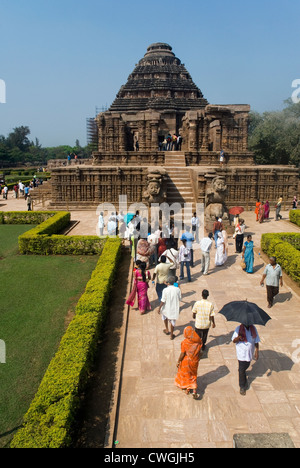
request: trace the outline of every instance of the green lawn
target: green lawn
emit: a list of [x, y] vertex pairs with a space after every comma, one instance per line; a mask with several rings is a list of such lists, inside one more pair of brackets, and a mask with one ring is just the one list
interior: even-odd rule
[[76, 257], [68, 256], [57, 257], [37, 256], [19, 256], [17, 239], [20, 234], [32, 228], [31, 226], [0, 225], [0, 340], [4, 340], [6, 347], [6, 364], [0, 364], [0, 447], [4, 447], [13, 436], [12, 432], [21, 424], [23, 416], [27, 410], [37, 390], [41, 380], [49, 364], [57, 349], [68, 320], [74, 311], [76, 304], [84, 289], [98, 260], [97, 256]]

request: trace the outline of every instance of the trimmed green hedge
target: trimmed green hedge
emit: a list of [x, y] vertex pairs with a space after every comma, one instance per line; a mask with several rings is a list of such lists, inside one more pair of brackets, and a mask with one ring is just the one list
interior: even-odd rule
[[263, 234], [261, 241], [261, 247], [264, 252], [269, 256], [275, 256], [278, 262], [286, 273], [296, 282], [300, 285], [300, 251], [295, 248], [290, 241], [299, 244], [300, 240], [300, 234], [294, 233], [278, 233], [274, 234]]
[[26, 255], [30, 254], [41, 255], [100, 255], [106, 238], [95, 236], [66, 236], [58, 234], [69, 226], [71, 216], [69, 212], [57, 212], [53, 211], [39, 212], [26, 212], [0, 212], [0, 224], [37, 224], [39, 225], [23, 234], [19, 237], [19, 247], [20, 253]]
[[4, 212], [0, 211], [0, 224], [40, 224], [47, 220], [54, 215], [58, 212], [52, 211], [45, 211], [41, 212], [37, 211], [22, 211]]
[[289, 213], [289, 217], [290, 221], [300, 227], [300, 210], [298, 209], [294, 210], [291, 210]]
[[24, 419], [23, 427], [16, 434], [11, 444], [11, 448], [65, 448], [70, 446], [72, 439], [72, 433], [76, 415], [80, 405], [80, 395], [87, 381], [100, 331], [105, 320], [108, 300], [113, 284], [121, 253], [121, 239], [107, 239], [101, 256], [84, 293], [78, 303], [75, 316], [68, 328], [62, 340], [57, 353], [51, 362], [34, 399]]

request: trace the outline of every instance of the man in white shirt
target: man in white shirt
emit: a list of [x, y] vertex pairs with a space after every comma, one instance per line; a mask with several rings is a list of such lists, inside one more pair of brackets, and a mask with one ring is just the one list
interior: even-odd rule
[[195, 240], [198, 244], [199, 242], [199, 232], [200, 222], [198, 217], [196, 211], [193, 215], [192, 220], [191, 218], [192, 232], [193, 232], [195, 236]]
[[242, 325], [237, 327], [233, 335], [232, 340], [236, 345], [236, 349], [237, 357], [239, 364], [239, 378], [240, 394], [244, 396], [246, 392], [248, 385], [246, 374], [247, 370], [250, 366], [252, 359], [258, 360], [259, 356], [259, 345], [260, 339], [256, 327], [254, 326], [247, 327]]
[[117, 234], [117, 225], [116, 218], [112, 216], [111, 216], [107, 225], [107, 229], [109, 237], [110, 236], [116, 236]]
[[175, 339], [174, 338], [174, 329], [175, 325], [180, 313], [180, 309], [181, 291], [179, 287], [174, 286], [175, 281], [175, 277], [169, 277], [167, 281], [167, 287], [163, 290], [161, 302], [159, 307], [158, 314], [161, 314], [165, 325], [165, 329], [163, 331], [166, 335], [170, 335], [169, 328], [169, 324], [170, 322], [171, 336], [171, 340]]
[[282, 271], [281, 267], [277, 262], [276, 257], [270, 257], [270, 262], [265, 268], [265, 269], [260, 283], [262, 287], [264, 285], [264, 281], [266, 278], [267, 298], [268, 304], [268, 308], [272, 308], [275, 296], [279, 293], [279, 285], [283, 288], [283, 282]]
[[104, 229], [105, 225], [103, 212], [101, 212], [99, 216], [98, 223], [99, 231], [99, 235], [102, 236], [103, 236]]
[[24, 196], [24, 185], [20, 180], [19, 185], [19, 190], [21, 195]]
[[158, 236], [154, 233], [150, 233], [152, 234], [149, 234], [147, 239], [152, 248], [152, 252], [153, 252], [150, 257], [150, 265], [155, 264], [156, 267], [158, 263]]
[[204, 275], [208, 275], [208, 272], [210, 264], [210, 252], [212, 245], [213, 234], [209, 233], [208, 237], [204, 237], [201, 241], [200, 243], [200, 247], [202, 254], [202, 272]]

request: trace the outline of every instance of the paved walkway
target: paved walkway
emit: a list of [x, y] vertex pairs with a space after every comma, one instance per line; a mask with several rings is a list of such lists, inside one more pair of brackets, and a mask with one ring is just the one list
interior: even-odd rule
[[[249, 276], [240, 269], [240, 257], [235, 254], [234, 241], [230, 238], [229, 257], [226, 267], [212, 268], [208, 276], [201, 276], [198, 251], [192, 283], [181, 282], [183, 297], [181, 312], [176, 329], [176, 338], [172, 341], [162, 333], [163, 323], [157, 312], [158, 303], [154, 287], [149, 290], [153, 311], [141, 317], [136, 309], [130, 309], [121, 391], [118, 423], [115, 437], [120, 448], [171, 448], [232, 447], [234, 433], [255, 433], [288, 432], [296, 446], [300, 448], [300, 366], [291, 359], [296, 350], [294, 361], [300, 354], [294, 346], [300, 347], [299, 295], [285, 284], [273, 308], [269, 312], [273, 320], [264, 327], [258, 327], [261, 340], [261, 350], [259, 362], [254, 362], [249, 372], [251, 387], [245, 398], [239, 394], [236, 353], [231, 338], [236, 324], [227, 322], [221, 314], [216, 317], [216, 328], [210, 331], [207, 351], [200, 362], [198, 377], [198, 386], [203, 398], [197, 402], [174, 386], [174, 378], [177, 370], [176, 365], [185, 326], [193, 323], [191, 310], [194, 301], [200, 298], [201, 291], [205, 288], [210, 291], [210, 298], [218, 312], [227, 301], [247, 299], [266, 309], [266, 292], [259, 284], [264, 266], [262, 257], [255, 255], [255, 273]], [[261, 233], [269, 231], [296, 231], [289, 223], [272, 221], [260, 225], [255, 222], [253, 213], [245, 213], [247, 233], [252, 232], [255, 243], [259, 247]]]
[[[180, 317], [177, 323], [174, 342], [162, 333], [163, 323], [157, 312], [158, 303], [154, 286], [149, 289], [153, 310], [142, 317], [134, 308], [129, 313], [121, 385], [118, 419], [114, 436], [120, 448], [171, 448], [232, 447], [234, 433], [257, 433], [288, 432], [296, 447], [300, 447], [300, 334], [299, 289], [292, 289], [286, 281], [272, 309], [266, 309], [266, 290], [259, 285], [264, 266], [263, 256], [255, 255], [255, 271], [253, 275], [247, 274], [240, 269], [240, 256], [235, 254], [234, 241], [229, 238], [229, 257], [226, 266], [214, 268], [214, 261], [208, 277], [200, 274], [199, 252], [196, 252], [196, 264], [193, 270], [193, 283], [188, 283], [184, 279], [180, 285], [183, 297]], [[194, 302], [199, 299], [203, 288], [210, 290], [210, 298], [218, 312], [224, 304], [233, 300], [248, 300], [256, 303], [267, 311], [273, 319], [264, 327], [258, 327], [261, 340], [260, 359], [249, 368], [250, 389], [245, 397], [239, 395], [237, 364], [235, 348], [230, 340], [236, 324], [228, 322], [221, 314], [216, 316], [216, 328], [209, 332], [208, 348], [200, 362], [198, 376], [198, 387], [203, 398], [196, 402], [173, 385], [177, 369], [176, 365], [185, 326], [193, 323], [191, 310]], [[255, 214], [243, 213], [247, 226], [246, 233], [251, 233], [256, 247], [260, 246], [260, 237], [263, 232], [294, 232], [300, 230], [286, 221], [277, 222], [273, 219], [261, 225], [255, 222]], [[76, 234], [95, 234], [95, 212], [72, 212], [72, 219], [80, 222], [76, 228]], [[24, 200], [0, 201], [0, 210], [24, 210]]]

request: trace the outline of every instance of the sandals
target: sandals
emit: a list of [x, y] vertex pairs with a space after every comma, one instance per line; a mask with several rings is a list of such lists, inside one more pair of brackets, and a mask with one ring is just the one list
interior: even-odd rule
[[[194, 392], [192, 393], [193, 399], [197, 400], [201, 398], [199, 397], [202, 396], [198, 393], [194, 393]], [[182, 389], [185, 394], [188, 395], [190, 394], [190, 389]]]

